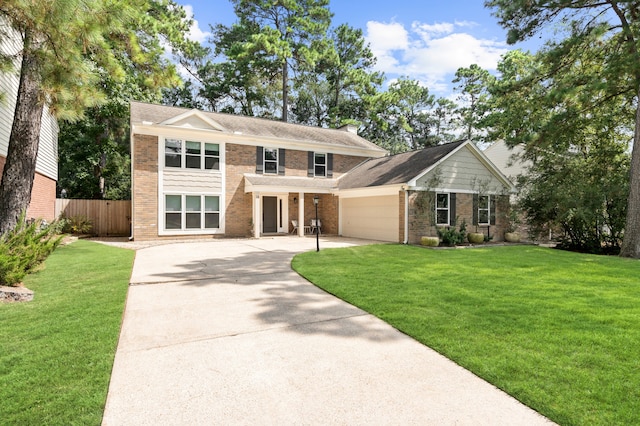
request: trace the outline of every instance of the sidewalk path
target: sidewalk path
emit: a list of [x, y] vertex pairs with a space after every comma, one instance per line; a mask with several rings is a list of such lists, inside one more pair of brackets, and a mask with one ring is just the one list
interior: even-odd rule
[[[290, 261], [294, 254], [315, 249], [315, 239], [295, 237], [279, 237], [256, 240], [228, 240], [160, 245], [137, 251], [103, 422], [106, 426], [137, 425], [532, 425], [549, 425], [549, 421], [496, 388], [373, 316], [318, 289], [291, 270]], [[366, 242], [337, 238], [321, 238], [321, 248], [357, 245]]]

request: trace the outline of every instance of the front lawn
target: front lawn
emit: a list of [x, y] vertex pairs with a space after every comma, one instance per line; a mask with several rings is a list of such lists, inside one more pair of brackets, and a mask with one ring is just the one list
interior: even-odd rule
[[321, 288], [375, 315], [478, 375], [554, 421], [564, 425], [624, 425], [637, 423], [640, 410], [640, 261], [611, 257], [587, 255], [530, 246], [515, 246], [443, 250], [397, 245], [374, 245], [340, 249], [327, 249], [297, 255], [293, 261], [294, 269]]
[[0, 303], [0, 424], [15, 425], [100, 425], [111, 372], [134, 255], [134, 251], [110, 247], [93, 242], [79, 241], [67, 246], [59, 247], [46, 261], [43, 269], [25, 278], [25, 286], [35, 292], [34, 301], [25, 303]]

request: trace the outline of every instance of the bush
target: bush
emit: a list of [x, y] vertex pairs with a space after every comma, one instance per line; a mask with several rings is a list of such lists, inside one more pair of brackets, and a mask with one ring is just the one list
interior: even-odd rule
[[73, 216], [69, 218], [62, 217], [58, 220], [62, 224], [61, 228], [63, 233], [80, 234], [88, 234], [92, 229], [92, 222], [87, 216], [83, 215], [79, 215], [77, 216]]
[[26, 274], [31, 271], [45, 260], [48, 256], [59, 244], [62, 237], [54, 235], [53, 231], [48, 227], [42, 228], [42, 221], [34, 221], [28, 224], [25, 221], [23, 215], [20, 219], [15, 229], [0, 237], [0, 285], [14, 286], [20, 283]]
[[439, 241], [438, 237], [423, 236], [422, 238], [421, 236], [421, 240], [420, 244], [424, 246], [435, 247], [439, 245]]
[[450, 246], [461, 244], [465, 241], [466, 233], [466, 221], [463, 220], [458, 231], [454, 226], [443, 228], [438, 228], [437, 232], [443, 244]]

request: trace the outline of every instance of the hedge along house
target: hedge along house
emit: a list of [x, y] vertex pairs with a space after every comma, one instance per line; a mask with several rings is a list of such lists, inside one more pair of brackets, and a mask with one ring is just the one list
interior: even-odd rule
[[[26, 218], [40, 218], [52, 222], [55, 218], [56, 183], [58, 176], [58, 134], [59, 130], [57, 122], [45, 106], [41, 126], [36, 168], [30, 202], [26, 214]], [[13, 69], [5, 72], [0, 72], [0, 92], [2, 99], [0, 99], [0, 176], [2, 175], [8, 151], [9, 142], [17, 99], [22, 45], [21, 35], [11, 29], [4, 21], [0, 19], [0, 33], [9, 35], [0, 39], [0, 50], [4, 53], [14, 56]]]
[[508, 195], [515, 191], [515, 187], [470, 140], [451, 143], [367, 161], [339, 179], [340, 215], [340, 234], [349, 236], [415, 244], [419, 242], [421, 236], [436, 236], [438, 227], [458, 226], [465, 220], [469, 232], [483, 232], [498, 241], [503, 239], [508, 205]]
[[[514, 186], [470, 142], [459, 142], [388, 157], [386, 151], [357, 135], [354, 128], [326, 129], [255, 118], [131, 102], [132, 194], [133, 239], [237, 237], [285, 234], [294, 231], [301, 236], [308, 230], [315, 215], [314, 197], [319, 197], [318, 211], [322, 233], [395, 242], [417, 242], [424, 233], [435, 234], [435, 226], [452, 226], [459, 215], [470, 223], [477, 213], [479, 226], [500, 228], [498, 195], [512, 191]], [[423, 194], [433, 194], [434, 201], [426, 206]], [[433, 224], [427, 218], [431, 214]]]
[[315, 216], [314, 196], [320, 197], [318, 207], [322, 233], [338, 234], [338, 197], [335, 191], [338, 178], [367, 159], [385, 156], [387, 152], [359, 136], [351, 126], [340, 129], [325, 129], [256, 118], [131, 102], [132, 199], [132, 237], [137, 240], [165, 238], [209, 238], [217, 236], [240, 237], [290, 233], [294, 228], [294, 221], [298, 223], [297, 233], [302, 236]]

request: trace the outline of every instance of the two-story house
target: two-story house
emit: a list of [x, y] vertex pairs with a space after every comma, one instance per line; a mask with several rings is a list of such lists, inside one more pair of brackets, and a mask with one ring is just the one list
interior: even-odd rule
[[[464, 141], [390, 157], [385, 150], [357, 135], [353, 125], [338, 129], [326, 129], [256, 118], [131, 102], [132, 199], [132, 235], [134, 239], [240, 237], [290, 233], [294, 231], [301, 236], [309, 230], [316, 213], [316, 198], [322, 233], [399, 242], [416, 242], [423, 232], [435, 232], [435, 226], [453, 226], [459, 214], [483, 226], [501, 226], [495, 198], [512, 189], [512, 185], [473, 144]], [[414, 219], [413, 206], [416, 192], [436, 191], [440, 214], [428, 225]], [[426, 184], [443, 173], [445, 175], [435, 187]], [[485, 183], [482, 195], [474, 187], [480, 179]]]
[[[55, 219], [56, 184], [58, 176], [58, 160], [57, 145], [59, 128], [56, 119], [45, 109], [42, 120], [37, 162], [31, 198], [26, 214], [26, 218], [40, 218], [50, 221]], [[0, 33], [14, 36], [0, 38], [0, 50], [4, 53], [14, 57], [14, 69], [6, 72], [0, 72], [0, 117], [0, 176], [1, 176], [6, 160], [17, 97], [19, 81], [19, 76], [16, 70], [20, 70], [20, 52], [22, 48], [20, 35], [11, 29], [4, 21], [0, 20]]]

